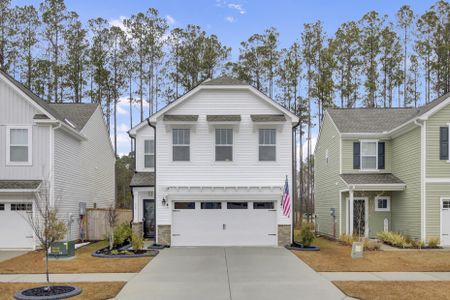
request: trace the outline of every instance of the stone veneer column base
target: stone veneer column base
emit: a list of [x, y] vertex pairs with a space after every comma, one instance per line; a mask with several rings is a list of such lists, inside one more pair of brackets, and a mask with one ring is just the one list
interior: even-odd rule
[[139, 237], [143, 238], [143, 222], [134, 223], [133, 221], [132, 226], [132, 232]]
[[290, 244], [291, 236], [291, 225], [278, 225], [278, 246], [283, 246], [288, 245]]
[[157, 242], [158, 244], [169, 245], [171, 244], [171, 225], [159, 225], [157, 226], [158, 230], [158, 240]]

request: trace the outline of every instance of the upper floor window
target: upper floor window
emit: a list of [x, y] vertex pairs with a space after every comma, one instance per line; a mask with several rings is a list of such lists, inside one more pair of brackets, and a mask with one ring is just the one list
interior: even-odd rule
[[259, 129], [259, 161], [275, 161], [276, 159], [276, 130], [274, 129]]
[[144, 140], [144, 167], [147, 168], [154, 168], [154, 140]]
[[361, 168], [364, 169], [377, 169], [377, 142], [375, 141], [362, 141], [361, 144]]
[[215, 132], [215, 145], [216, 143], [215, 150], [215, 155], [216, 161], [232, 161], [233, 157], [233, 130], [231, 129], [216, 129]]
[[13, 164], [26, 165], [31, 164], [31, 127], [27, 126], [18, 126], [16, 127], [8, 127], [7, 132], [7, 164]]
[[189, 161], [190, 159], [190, 129], [173, 129], [173, 161]]

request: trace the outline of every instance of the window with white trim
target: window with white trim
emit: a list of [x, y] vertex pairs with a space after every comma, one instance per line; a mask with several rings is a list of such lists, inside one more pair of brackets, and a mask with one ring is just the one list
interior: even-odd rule
[[144, 140], [144, 168], [154, 168], [154, 140]]
[[390, 211], [390, 197], [388, 196], [379, 196], [375, 198], [375, 211]]
[[189, 161], [190, 159], [190, 129], [173, 129], [173, 161]]
[[259, 161], [275, 161], [276, 159], [276, 130], [274, 129], [259, 129]]
[[233, 129], [230, 129], [226, 128], [224, 129], [216, 129], [215, 132], [215, 160], [218, 161], [232, 161], [233, 159]]
[[450, 207], [450, 200], [443, 200], [442, 203], [442, 208], [445, 209], [449, 209]]
[[377, 168], [377, 141], [361, 141], [361, 169], [366, 170], [376, 170]]
[[19, 126], [17, 127], [8, 127], [7, 138], [7, 164], [22, 164], [24, 165], [31, 164], [31, 127]]

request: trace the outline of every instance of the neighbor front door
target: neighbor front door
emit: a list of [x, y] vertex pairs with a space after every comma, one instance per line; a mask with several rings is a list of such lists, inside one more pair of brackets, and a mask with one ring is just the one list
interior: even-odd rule
[[143, 200], [144, 212], [144, 236], [147, 238], [154, 238], [155, 236], [155, 201], [151, 199], [145, 199]]

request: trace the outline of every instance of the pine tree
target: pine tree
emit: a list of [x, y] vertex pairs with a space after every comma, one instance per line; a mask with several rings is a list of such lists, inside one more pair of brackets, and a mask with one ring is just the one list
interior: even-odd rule
[[25, 85], [30, 88], [34, 77], [33, 66], [35, 59], [35, 53], [38, 42], [38, 34], [36, 30], [41, 24], [38, 14], [38, 12], [35, 7], [31, 5], [26, 5], [28, 6], [17, 7], [16, 11], [17, 11], [16, 17], [18, 29], [19, 42], [17, 45], [17, 49], [20, 61], [20, 76]]
[[407, 78], [408, 76], [407, 69], [408, 51], [409, 33], [410, 28], [414, 21], [415, 16], [409, 5], [403, 5], [397, 13], [397, 21], [398, 25], [403, 31], [403, 48], [404, 52], [403, 59], [404, 80], [403, 82], [404, 92], [403, 101], [405, 107], [407, 104]]
[[15, 73], [13, 69], [17, 58], [16, 39], [15, 40], [16, 28], [16, 16], [14, 9], [10, 5], [10, 0], [0, 0], [0, 69], [7, 72]]
[[410, 57], [410, 61], [407, 85], [408, 83], [407, 95], [408, 95], [407, 99], [409, 100], [408, 103], [414, 103], [414, 107], [417, 107], [418, 105], [419, 100], [420, 96], [419, 88], [420, 84], [420, 71], [418, 59], [416, 55], [411, 55]]

